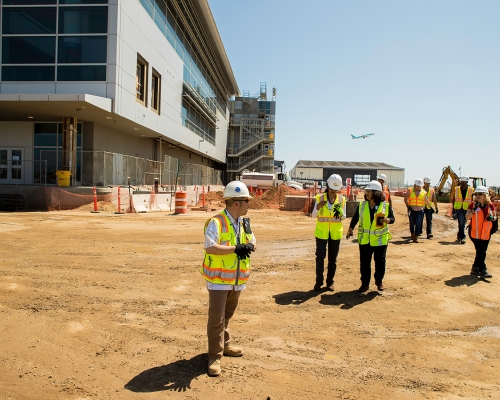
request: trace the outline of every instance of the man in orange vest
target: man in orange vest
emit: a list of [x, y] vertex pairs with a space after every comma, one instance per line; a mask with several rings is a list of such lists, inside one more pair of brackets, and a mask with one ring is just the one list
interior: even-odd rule
[[243, 349], [232, 345], [228, 327], [229, 321], [237, 307], [241, 291], [245, 289], [250, 273], [250, 253], [255, 250], [256, 240], [251, 228], [248, 218], [241, 218], [247, 214], [249, 206], [248, 202], [252, 199], [245, 184], [239, 181], [232, 181], [225, 188], [223, 197], [226, 203], [225, 210], [211, 218], [205, 223], [205, 257], [200, 272], [205, 279], [209, 295], [209, 304], [207, 329], [209, 362], [208, 363], [208, 375], [217, 376], [221, 374], [221, 366], [220, 361], [223, 356], [239, 357], [243, 355]]
[[457, 243], [466, 244], [466, 239], [465, 230], [467, 209], [472, 201], [472, 196], [475, 190], [467, 184], [469, 180], [468, 176], [462, 176], [460, 179], [460, 185], [455, 188], [454, 192], [451, 193], [450, 197], [450, 201], [453, 205], [454, 213], [458, 220], [458, 226]]
[[377, 177], [377, 181], [381, 184], [383, 191], [383, 197], [384, 201], [388, 202], [392, 209], [392, 201], [389, 190], [388, 185], [386, 185], [387, 180], [387, 176], [384, 174], [379, 174]]
[[424, 214], [424, 207], [427, 205], [434, 211], [428, 200], [426, 191], [423, 188], [423, 183], [422, 179], [416, 179], [412, 188], [409, 188], [405, 197], [404, 200], [409, 212], [409, 219], [411, 239], [414, 243], [418, 243], [418, 234], [422, 229], [422, 225]]

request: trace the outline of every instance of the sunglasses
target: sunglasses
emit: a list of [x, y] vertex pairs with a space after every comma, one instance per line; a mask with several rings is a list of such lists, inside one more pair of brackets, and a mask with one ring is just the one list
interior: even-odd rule
[[247, 200], [235, 200], [239, 202], [249, 203], [249, 202], [248, 198]]
[[476, 196], [482, 196], [485, 194], [483, 193], [475, 193]]

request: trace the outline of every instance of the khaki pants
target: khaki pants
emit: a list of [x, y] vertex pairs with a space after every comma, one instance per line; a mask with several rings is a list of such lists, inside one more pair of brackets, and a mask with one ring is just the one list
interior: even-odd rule
[[236, 309], [241, 291], [230, 290], [208, 290], [209, 294], [209, 307], [207, 328], [208, 346], [208, 354], [210, 359], [216, 358], [220, 359], [223, 355], [224, 346], [228, 346], [230, 342], [230, 336], [228, 326], [230, 318], [232, 317]]

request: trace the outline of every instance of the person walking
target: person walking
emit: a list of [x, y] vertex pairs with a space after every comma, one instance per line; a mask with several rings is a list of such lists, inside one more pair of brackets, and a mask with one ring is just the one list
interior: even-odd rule
[[250, 255], [256, 248], [256, 239], [250, 227], [249, 218], [241, 218], [248, 213], [249, 202], [252, 198], [246, 185], [239, 181], [232, 181], [225, 187], [223, 197], [226, 207], [222, 212], [207, 220], [204, 233], [205, 237], [205, 256], [200, 272], [205, 279], [209, 297], [208, 321], [207, 326], [208, 348], [208, 375], [217, 376], [221, 374], [221, 361], [222, 356], [238, 357], [243, 355], [243, 349], [232, 345], [228, 325], [237, 307], [241, 291], [245, 289], [250, 273]]
[[316, 219], [316, 227], [315, 231], [316, 245], [316, 281], [314, 287], [314, 291], [321, 291], [324, 280], [324, 261], [327, 254], [327, 246], [328, 248], [328, 263], [325, 290], [334, 291], [334, 278], [336, 270], [336, 262], [340, 246], [340, 242], [343, 236], [343, 227], [342, 222], [345, 218], [346, 208], [346, 198], [338, 192], [342, 187], [342, 180], [341, 176], [337, 174], [332, 174], [327, 181], [327, 187], [325, 192], [316, 196], [312, 213], [312, 217]]
[[460, 185], [454, 188], [456, 189], [451, 194], [450, 199], [450, 203], [453, 203], [453, 209], [457, 219], [458, 223], [457, 243], [465, 244], [466, 242], [465, 228], [466, 220], [465, 215], [466, 217], [467, 210], [472, 201], [472, 197], [474, 190], [468, 183], [469, 179], [468, 176], [462, 176], [460, 179]]
[[475, 247], [476, 253], [473, 265], [472, 264], [471, 275], [475, 275], [484, 278], [490, 278], [493, 276], [488, 272], [485, 261], [487, 249], [490, 241], [493, 222], [497, 220], [496, 211], [489, 196], [489, 192], [487, 186], [478, 186], [474, 193], [474, 201], [468, 207], [465, 219], [471, 221], [468, 227], [469, 231], [469, 236]]
[[389, 203], [389, 204], [392, 208], [392, 200], [391, 198], [389, 189], [387, 183], [386, 185], [387, 180], [387, 176], [385, 174], [381, 174], [377, 176], [377, 181], [381, 184], [383, 189], [384, 201], [390, 202]]
[[361, 285], [359, 289], [360, 294], [368, 291], [371, 277], [371, 260], [373, 255], [375, 267], [375, 271], [374, 275], [375, 283], [379, 291], [386, 290], [383, 283], [386, 267], [386, 256], [388, 243], [392, 236], [389, 231], [388, 224], [393, 224], [395, 220], [394, 214], [392, 208], [389, 203], [383, 200], [382, 186], [378, 181], [372, 180], [365, 188], [365, 201], [361, 201], [352, 218], [346, 237], [348, 239], [353, 236], [353, 228], [359, 223], [357, 238], [359, 246]]
[[422, 230], [422, 225], [424, 214], [424, 208], [427, 204], [434, 213], [434, 209], [430, 206], [425, 190], [423, 190], [423, 183], [422, 179], [416, 179], [412, 188], [408, 189], [404, 199], [405, 205], [407, 206], [409, 214], [409, 220], [411, 239], [414, 243], [418, 243], [418, 235]]
[[[429, 201], [429, 203], [434, 204], [434, 208], [436, 215], [438, 212], [437, 197], [435, 193], [435, 189], [430, 186], [431, 180], [430, 176], [426, 176], [423, 180], [424, 183], [423, 188], [427, 193], [427, 197]], [[434, 212], [430, 205], [426, 204], [424, 210], [425, 219], [426, 223], [426, 229], [427, 239], [433, 239], [432, 226], [432, 221]], [[423, 223], [421, 229], [419, 233], [421, 236], [423, 228]]]

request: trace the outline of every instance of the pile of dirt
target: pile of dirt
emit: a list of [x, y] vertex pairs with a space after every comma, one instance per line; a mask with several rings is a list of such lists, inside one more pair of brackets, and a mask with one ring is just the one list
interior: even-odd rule
[[307, 197], [308, 190], [299, 190], [293, 189], [283, 184], [281, 185], [267, 190], [261, 195], [256, 197], [253, 193], [254, 200], [250, 202], [249, 208], [254, 209], [280, 209], [284, 204], [284, 197], [287, 195], [297, 195], [295, 196], [306, 195]]
[[[99, 201], [98, 203], [97, 201], [98, 211], [103, 212], [115, 212], [117, 211], [117, 207], [111, 202], [103, 201]], [[83, 212], [87, 211], [89, 212], [94, 211], [94, 205], [93, 203], [89, 203], [81, 206], [77, 208], [73, 209], [73, 211], [83, 211]]]
[[[207, 206], [224, 207], [225, 203], [223, 199], [222, 200], [223, 195], [223, 191], [218, 191], [214, 192], [208, 192], [204, 194], [205, 198], [205, 205]], [[199, 194], [198, 197], [198, 205], [201, 205], [203, 202], [203, 194]]]

